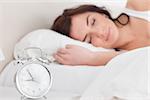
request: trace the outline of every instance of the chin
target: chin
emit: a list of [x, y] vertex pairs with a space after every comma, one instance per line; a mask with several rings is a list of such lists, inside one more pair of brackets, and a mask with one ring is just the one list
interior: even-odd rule
[[109, 49], [113, 49], [113, 47], [111, 46], [107, 46], [103, 48]]
[[101, 46], [96, 44], [92, 44], [93, 46], [98, 47], [103, 47]]

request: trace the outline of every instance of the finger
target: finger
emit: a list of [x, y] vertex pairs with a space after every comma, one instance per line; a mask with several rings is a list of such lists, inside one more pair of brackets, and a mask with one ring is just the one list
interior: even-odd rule
[[56, 53], [56, 55], [57, 55], [66, 61], [67, 60], [69, 59], [70, 53], [63, 54], [61, 53]]
[[74, 45], [68, 44], [65, 46], [67, 50], [68, 49], [69, 49], [74, 47]]
[[57, 51], [58, 53], [67, 54], [69, 52], [65, 49], [67, 48], [61, 48]]
[[63, 64], [64, 60], [63, 58], [56, 54], [54, 54], [54, 58], [55, 58], [57, 62]]
[[56, 55], [64, 59], [66, 59], [66, 55], [68, 54], [65, 54], [57, 52]]

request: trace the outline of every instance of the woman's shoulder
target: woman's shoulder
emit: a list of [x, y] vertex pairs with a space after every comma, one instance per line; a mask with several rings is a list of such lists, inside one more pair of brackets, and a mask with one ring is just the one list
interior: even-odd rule
[[145, 11], [150, 10], [150, 5], [149, 7], [150, 3], [150, 0], [128, 0], [127, 5], [126, 7], [134, 10], [141, 11]]

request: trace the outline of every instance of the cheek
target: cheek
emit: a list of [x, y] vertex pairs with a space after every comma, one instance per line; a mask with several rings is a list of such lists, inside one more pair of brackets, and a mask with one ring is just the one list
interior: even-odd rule
[[70, 37], [77, 40], [82, 41], [84, 37], [84, 35], [72, 33], [70, 33]]
[[119, 39], [119, 31], [117, 27], [113, 21], [109, 20], [107, 20], [107, 26], [111, 27], [110, 28], [110, 33], [108, 41], [107, 40], [105, 44], [107, 48], [114, 48], [116, 45]]
[[104, 42], [99, 38], [98, 37], [94, 37], [93, 39], [92, 37], [91, 44], [97, 47], [103, 47]]
[[115, 48], [116, 43], [117, 44], [119, 37], [119, 33], [117, 28], [116, 27], [112, 27], [112, 32], [110, 37], [108, 41], [104, 41], [104, 40], [100, 38], [95, 36], [95, 37], [92, 38], [91, 43], [93, 45], [97, 47], [110, 48]]

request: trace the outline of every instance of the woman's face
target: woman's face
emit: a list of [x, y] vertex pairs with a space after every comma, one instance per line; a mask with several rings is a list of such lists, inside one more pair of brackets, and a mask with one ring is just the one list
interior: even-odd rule
[[114, 23], [114, 22], [109, 19], [106, 15], [97, 13], [98, 12], [87, 12], [85, 13], [84, 13], [72, 16], [72, 22], [70, 36], [73, 38], [78, 40], [87, 42], [93, 44], [94, 46], [108, 48], [115, 48], [115, 42], [116, 44], [119, 37], [119, 34], [118, 29]]

